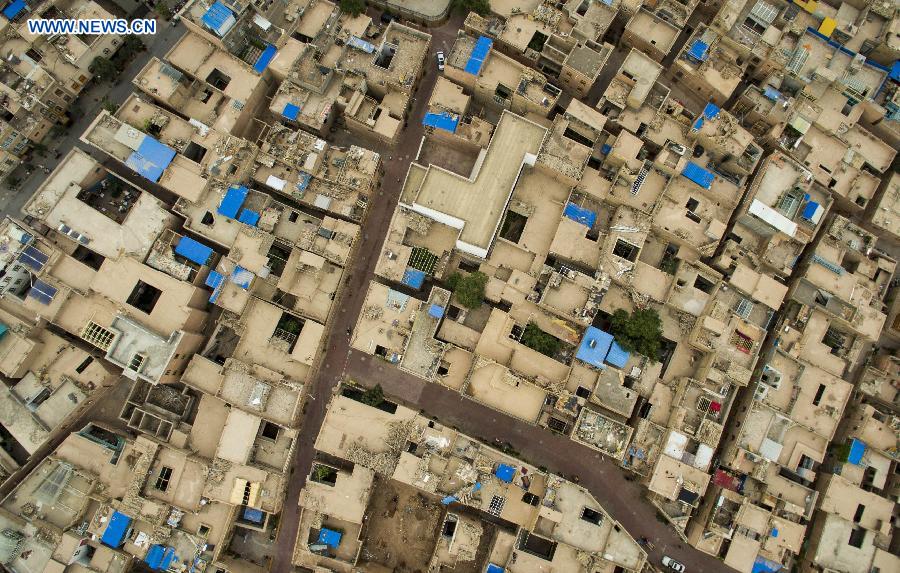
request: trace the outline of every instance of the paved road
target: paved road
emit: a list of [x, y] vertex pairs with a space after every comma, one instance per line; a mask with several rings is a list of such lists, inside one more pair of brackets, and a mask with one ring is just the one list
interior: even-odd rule
[[[72, 115], [74, 120], [60, 137], [53, 139], [48, 146], [49, 150], [46, 157], [35, 156], [31, 163], [54, 169], [65, 155], [74, 147], [80, 147], [101, 162], [108, 160], [107, 155], [77, 140], [100, 111], [105, 98], [118, 106], [133, 92], [138, 91], [130, 82], [153, 56], [162, 58], [185, 32], [185, 27], [180, 24], [174, 27], [165, 22], [160, 22], [157, 35], [141, 37], [148, 49], [132, 60], [114, 84], [105, 83], [99, 84], [92, 83], [73, 104]], [[0, 218], [9, 215], [17, 217], [21, 215], [21, 209], [45, 178], [43, 171], [35, 168], [29, 177], [24, 177], [20, 167], [13, 176], [24, 179], [16, 189], [10, 189], [5, 183], [0, 185]], [[54, 150], [59, 150], [63, 155], [58, 159], [54, 158]], [[117, 175], [123, 173], [116, 168]], [[108, 166], [114, 164], [119, 162], [110, 162]], [[123, 172], [128, 171], [123, 167]]]
[[[270, 570], [274, 573], [288, 573], [299, 525], [298, 498], [312, 464], [314, 442], [325, 415], [325, 409], [333, 391], [346, 374], [364, 385], [381, 384], [387, 394], [429, 414], [467, 434], [492, 440], [499, 439], [510, 443], [530, 461], [565, 476], [577, 475], [607, 511], [633, 535], [649, 537], [657, 545], [650, 559], [658, 564], [663, 551], [685, 563], [691, 571], [729, 571], [721, 562], [682, 543], [673, 530], [656, 518], [656, 511], [643, 497], [643, 488], [625, 480], [622, 470], [595, 452], [564, 437], [515, 419], [464, 398], [460, 394], [404, 373], [386, 363], [350, 349], [345, 331], [353, 326], [362, 306], [368, 283], [374, 276], [374, 269], [400, 190], [399, 185], [416, 153], [423, 133], [421, 122], [429, 94], [437, 77], [430, 54], [426, 71], [410, 115], [409, 124], [393, 154], [385, 157], [385, 173], [381, 193], [370, 205], [355, 255], [347, 276], [350, 286], [336, 303], [340, 309], [332, 320], [323, 367], [315, 380], [311, 381], [310, 396], [298, 442]], [[428, 30], [433, 35], [431, 53], [438, 49], [448, 51], [463, 20], [455, 17], [442, 27]]]

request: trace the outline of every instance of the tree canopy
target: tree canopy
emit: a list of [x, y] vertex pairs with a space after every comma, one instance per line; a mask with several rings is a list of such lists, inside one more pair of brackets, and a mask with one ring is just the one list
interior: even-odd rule
[[662, 338], [661, 320], [656, 310], [651, 308], [635, 309], [631, 314], [621, 309], [615, 311], [610, 320], [610, 330], [619, 345], [628, 352], [637, 352], [652, 359], [657, 360]]
[[357, 16], [364, 12], [366, 8], [365, 0], [340, 0], [340, 7], [343, 12], [348, 13], [353, 16]]
[[452, 0], [452, 9], [460, 13], [466, 14], [473, 11], [484, 17], [490, 13], [490, 4], [489, 0]]
[[479, 271], [475, 271], [464, 276], [459, 273], [454, 273], [448, 277], [448, 284], [459, 302], [464, 306], [470, 309], [475, 309], [480, 307], [484, 299], [485, 288], [489, 279], [487, 275]]
[[543, 354], [550, 357], [555, 357], [559, 350], [560, 346], [560, 340], [542, 330], [533, 322], [528, 323], [519, 341], [526, 346]]

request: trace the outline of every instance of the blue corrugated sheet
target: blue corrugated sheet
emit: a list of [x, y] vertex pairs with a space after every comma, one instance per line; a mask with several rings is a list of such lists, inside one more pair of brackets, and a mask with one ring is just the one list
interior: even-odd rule
[[687, 54], [692, 58], [701, 61], [705, 61], [709, 47], [706, 43], [700, 40], [695, 40], [692, 44]]
[[866, 450], [866, 444], [860, 440], [854, 438], [851, 442], [851, 446], [847, 461], [852, 464], [859, 465]]
[[505, 569], [504, 568], [494, 564], [493, 563], [489, 563], [487, 569], [486, 568], [486, 573], [504, 573]]
[[163, 571], [167, 570], [175, 558], [175, 552], [174, 548], [160, 545], [152, 545], [144, 560], [145, 562], [152, 570]]
[[425, 281], [426, 275], [427, 274], [422, 271], [408, 266], [404, 274], [402, 282], [406, 285], [416, 289], [420, 289]]
[[10, 20], [14, 18], [20, 13], [27, 8], [27, 6], [24, 0], [13, 0], [2, 12], [5, 17]]
[[250, 226], [256, 226], [260, 218], [260, 214], [255, 211], [247, 209], [242, 209], [237, 220]]
[[221, 2], [217, 1], [209, 8], [202, 18], [202, 23], [215, 32], [221, 37], [229, 30], [234, 20], [234, 15], [232, 11]]
[[282, 111], [282, 115], [287, 118], [291, 120], [296, 120], [298, 116], [300, 111], [300, 107], [292, 103], [287, 103]]
[[564, 216], [588, 227], [588, 228], [592, 228], [596, 221], [597, 214], [590, 210], [579, 206], [571, 202], [568, 202], [563, 212]]
[[578, 359], [590, 365], [600, 368], [604, 368], [604, 361], [613, 342], [613, 336], [610, 334], [590, 325], [586, 331], [577, 351], [576, 356]]
[[244, 289], [248, 289], [252, 281], [255, 276], [254, 273], [238, 265], [232, 272], [230, 277], [230, 281]]
[[219, 287], [223, 283], [224, 277], [222, 274], [215, 271], [211, 271], [207, 277], [205, 281], [205, 285], [210, 287], [214, 289]]
[[143, 139], [137, 151], [132, 152], [126, 161], [126, 165], [143, 177], [151, 181], [157, 182], [176, 154], [176, 150], [162, 143], [147, 134]]
[[218, 213], [227, 217], [235, 219], [250, 190], [244, 185], [236, 185], [229, 188], [222, 200], [217, 210]]
[[426, 113], [422, 121], [423, 125], [445, 130], [454, 134], [459, 124], [459, 116], [456, 114], [451, 114], [447, 112], [442, 112], [438, 113]]
[[630, 353], [621, 348], [621, 347], [614, 339], [608, 353], [605, 359], [606, 362], [618, 368], [624, 368], [630, 357]]
[[439, 319], [443, 317], [445, 310], [443, 306], [436, 304], [432, 304], [429, 308], [429, 315], [434, 318]]
[[347, 42], [347, 45], [365, 52], [371, 54], [375, 52], [375, 47], [374, 45], [355, 36], [350, 36]]
[[714, 174], [693, 162], [688, 162], [681, 174], [696, 184], [706, 189], [710, 189], [714, 179]]
[[889, 75], [890, 79], [895, 81], [900, 82], [900, 60], [898, 60], [893, 63]]
[[499, 463], [495, 470], [493, 474], [497, 477], [502, 481], [506, 483], [511, 483], [515, 474], [515, 468], [507, 464]]
[[268, 45], [262, 53], [261, 53], [254, 66], [254, 71], [261, 74], [266, 68], [277, 53], [277, 49], [272, 45]]
[[182, 237], [179, 241], [175, 249], [175, 253], [189, 260], [201, 265], [207, 265], [213, 252], [213, 249], [189, 237]]
[[321, 528], [319, 533], [318, 540], [319, 543], [326, 545], [332, 548], [336, 548], [339, 546], [343, 533], [325, 528]]
[[720, 110], [718, 106], [711, 102], [706, 104], [706, 105], [703, 111], [703, 116], [707, 119], [713, 119], [719, 114]]
[[752, 567], [752, 573], [775, 573], [781, 570], [782, 566], [781, 564], [758, 555]]
[[110, 547], [117, 548], [121, 546], [123, 542], [128, 529], [133, 519], [125, 514], [114, 511], [104, 532], [101, 538], [102, 543]]
[[468, 61], [466, 62], [465, 71], [473, 75], [478, 75], [492, 45], [492, 40], [482, 35], [477, 41]]

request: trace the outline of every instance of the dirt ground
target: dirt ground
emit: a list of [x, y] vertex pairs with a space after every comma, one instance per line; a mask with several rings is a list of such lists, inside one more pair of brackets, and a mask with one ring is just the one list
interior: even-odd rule
[[360, 563], [378, 564], [398, 573], [425, 573], [434, 551], [446, 510], [436, 497], [425, 496], [412, 487], [378, 477], [375, 482], [366, 515], [368, 520], [363, 534], [364, 542], [360, 556]]
[[470, 153], [458, 148], [453, 147], [441, 141], [431, 138], [426, 138], [422, 148], [419, 160], [420, 164], [426, 166], [433, 164], [441, 167], [464, 177], [469, 177], [477, 159], [478, 153]]

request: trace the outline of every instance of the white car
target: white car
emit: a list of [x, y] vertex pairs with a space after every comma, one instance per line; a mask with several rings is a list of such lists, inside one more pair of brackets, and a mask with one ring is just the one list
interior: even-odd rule
[[443, 51], [437, 51], [436, 56], [439, 71], [443, 71], [445, 68], [445, 56]]
[[675, 572], [682, 573], [686, 571], [686, 567], [681, 563], [665, 555], [662, 559], [662, 565], [666, 567]]

